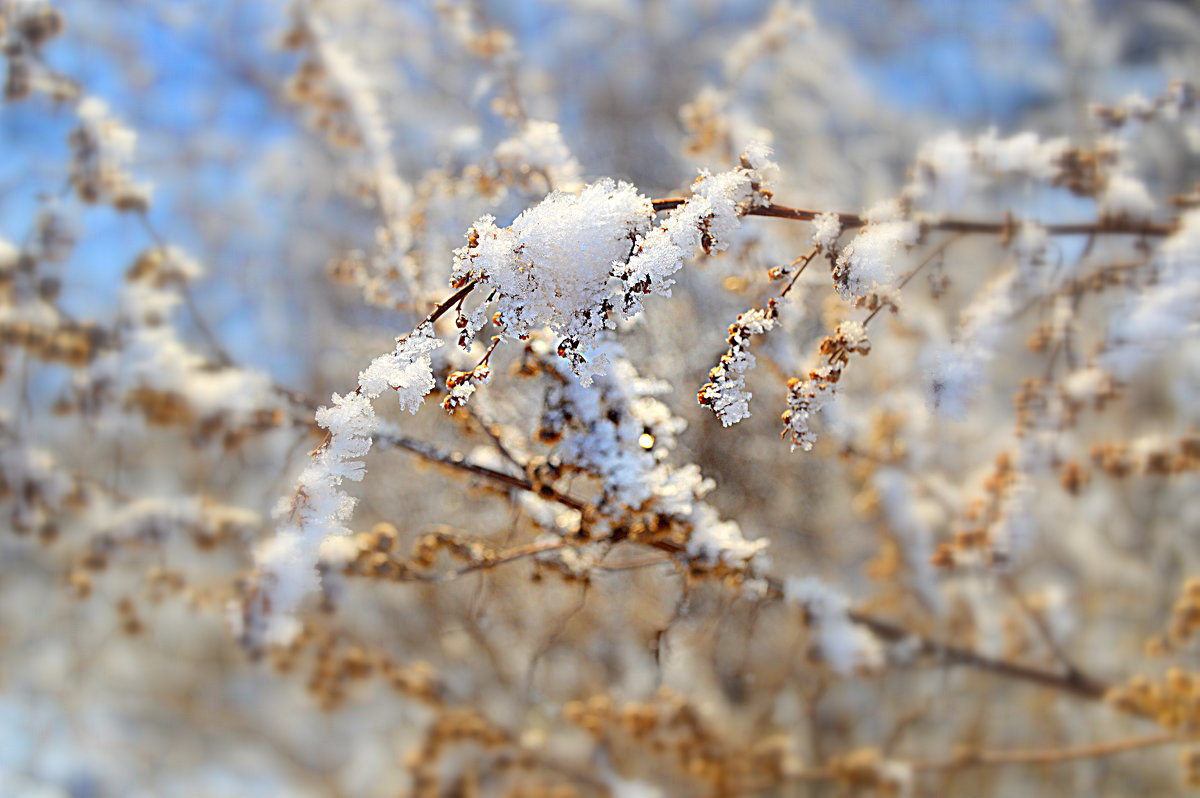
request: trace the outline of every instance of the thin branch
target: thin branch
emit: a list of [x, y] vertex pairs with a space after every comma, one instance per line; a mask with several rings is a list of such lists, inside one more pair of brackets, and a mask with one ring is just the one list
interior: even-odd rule
[[[928, 265], [944, 253], [954, 243], [962, 238], [963, 233], [957, 233], [948, 237], [930, 251], [925, 259], [901, 279], [897, 285], [897, 290], [902, 290]], [[867, 326], [885, 306], [881, 304], [864, 319], [863, 326]]]
[[454, 570], [430, 574], [408, 571], [400, 580], [430, 582], [440, 584], [450, 582], [472, 573], [506, 564], [543, 553], [559, 550], [571, 546], [572, 542], [567, 537], [558, 540], [529, 544], [490, 554], [477, 562]]
[[1043, 614], [1035, 610], [1020, 592], [1013, 578], [1006, 574], [1000, 577], [1000, 583], [1026, 617], [1031, 621], [1043, 643], [1068, 674], [1079, 674], [1079, 670], [1058, 641]]
[[[1059, 690], [1068, 694], [1091, 700], [1102, 700], [1108, 691], [1108, 685], [1079, 672], [1064, 673], [982, 654], [972, 649], [942, 642], [915, 632], [901, 625], [858, 610], [849, 610], [847, 614], [850, 621], [867, 629], [884, 641], [892, 643], [907, 642], [915, 644], [918, 653], [935, 659], [947, 665], [964, 665], [1003, 676]], [[782, 583], [776, 577], [766, 577], [769, 597], [778, 599], [784, 596]], [[673, 541], [661, 540], [648, 544], [661, 550], [679, 554], [684, 552], [683, 546]]]
[[1016, 662], [987, 656], [970, 649], [940, 642], [934, 639], [914, 634], [903, 626], [859, 611], [851, 610], [847, 613], [851, 621], [868, 629], [878, 637], [890, 642], [911, 641], [917, 643], [919, 652], [948, 664], [969, 666], [1004, 676], [1056, 689], [1075, 696], [1092, 700], [1102, 700], [1109, 689], [1107, 685], [1078, 672], [1062, 673]]
[[[1043, 226], [1048, 235], [1088, 235], [1105, 234], [1162, 237], [1170, 235], [1174, 230], [1174, 226], [1147, 222], [1136, 222], [1123, 219], [1108, 219], [1095, 222], [1065, 223]], [[999, 221], [970, 220], [949, 218], [935, 221], [922, 222], [922, 229], [964, 233], [989, 234], [1000, 234], [1013, 231], [1014, 225], [1013, 220]], [[799, 221], [811, 221], [825, 212], [773, 204], [769, 206], [750, 208], [745, 215], [768, 217]], [[843, 229], [858, 228], [867, 226], [867, 219], [857, 214], [836, 212]], [[687, 202], [689, 198], [672, 197], [652, 200], [655, 211], [671, 210]]]
[[986, 766], [1017, 765], [1047, 765], [1108, 756], [1125, 752], [1182, 742], [1175, 734], [1163, 732], [1155, 734], [1058, 749], [1051, 748], [969, 751], [946, 761], [913, 762], [915, 770], [940, 771]]
[[554, 501], [569, 508], [582, 511], [588, 507], [587, 503], [561, 493], [546, 485], [536, 485], [528, 479], [467, 461], [463, 455], [457, 452], [448, 452], [422, 441], [391, 433], [381, 433], [374, 436], [375, 442], [384, 445], [388, 445], [405, 450], [427, 461], [498, 483], [514, 489], [535, 493], [543, 498]]
[[431, 324], [435, 322], [453, 307], [460, 305], [465, 298], [472, 292], [477, 285], [479, 281], [470, 281], [457, 290], [455, 293], [438, 303], [430, 313], [421, 322], [414, 326], [414, 329], [418, 328], [425, 324]]
[[[188, 280], [182, 280], [179, 288], [189, 314], [198, 331], [213, 353], [218, 365], [228, 368], [234, 366], [234, 361], [209, 325], [195, 302]], [[148, 215], [144, 210], [136, 214], [145, 231], [163, 256], [169, 258], [171, 253], [165, 239], [151, 222]]]

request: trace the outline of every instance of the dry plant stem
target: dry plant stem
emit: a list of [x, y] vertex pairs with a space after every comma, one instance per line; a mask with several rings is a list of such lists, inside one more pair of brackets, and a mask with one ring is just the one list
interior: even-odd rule
[[[1173, 233], [1173, 226], [1146, 222], [1134, 222], [1123, 219], [1111, 219], [1089, 223], [1070, 223], [1046, 225], [1044, 229], [1051, 235], [1087, 235], [1106, 234], [1165, 237]], [[1013, 231], [1016, 223], [1012, 220], [998, 222], [957, 219], [952, 218], [923, 224], [923, 230], [934, 230], [963, 233], [998, 234]], [[769, 206], [750, 208], [745, 215], [778, 218], [799, 221], [811, 221], [824, 212], [773, 204]], [[860, 215], [847, 213], [836, 213], [844, 229], [865, 227], [868, 221]], [[685, 203], [688, 199], [679, 197], [652, 200], [655, 211], [671, 210]]]
[[[909, 272], [898, 282], [897, 289], [904, 289], [923, 269], [940, 256], [954, 243], [962, 238], [965, 234], [960, 232], [948, 237], [930, 251], [928, 255], [913, 269]], [[878, 314], [886, 306], [880, 305], [864, 319], [862, 326], [866, 327]]]
[[1000, 583], [1017, 605], [1025, 616], [1030, 620], [1038, 632], [1039, 637], [1053, 656], [1065, 670], [1067, 674], [1080, 674], [1079, 669], [1075, 666], [1054, 636], [1043, 615], [1031, 607], [1019, 590], [1013, 578], [1007, 574], [1000, 577]]
[[[963, 665], [1051, 688], [1086, 699], [1099, 700], [1106, 694], [1107, 686], [1073, 669], [1064, 674], [981, 654], [971, 649], [948, 644], [916, 634], [901, 625], [852, 609], [848, 614], [851, 621], [866, 628], [886, 642], [916, 641], [920, 654], [932, 657], [948, 665]], [[443, 451], [427, 443], [399, 435], [381, 434], [375, 436], [376, 442], [405, 450], [428, 461], [514, 489], [530, 492], [579, 511], [589, 509], [586, 503], [545, 486], [538, 486], [525, 478], [468, 462], [461, 453]], [[434, 322], [465, 299], [477, 285], [471, 281], [439, 303], [418, 326]], [[513, 561], [538, 551], [522, 551], [500, 559], [469, 566], [464, 573]], [[674, 541], [658, 540], [648, 545], [675, 556], [683, 554], [683, 547]], [[775, 599], [783, 596], [782, 584], [776, 579], [768, 577], [769, 593]], [[927, 262], [957, 237], [951, 237], [927, 258]], [[797, 218], [810, 218], [816, 214], [802, 210]], [[683, 201], [669, 200], [654, 203], [669, 202], [665, 207], [673, 207]], [[559, 548], [568, 544], [556, 541], [552, 546]], [[990, 232], [999, 232], [1003, 227], [995, 226]]]
[[1048, 765], [1109, 756], [1125, 752], [1183, 742], [1178, 736], [1165, 732], [1149, 735], [1059, 749], [1049, 748], [965, 752], [961, 755], [945, 761], [914, 762], [913, 766], [918, 770], [939, 771], [990, 766], [1013, 765]]
[[524, 477], [519, 477], [494, 469], [468, 462], [460, 453], [443, 451], [427, 443], [399, 435], [385, 434], [377, 434], [374, 439], [377, 444], [393, 446], [409, 452], [429, 462], [445, 466], [458, 471], [480, 477], [512, 488], [537, 494], [570, 508], [581, 511], [587, 509], [587, 504], [574, 498], [558, 492], [546, 486], [537, 486]]
[[[971, 768], [1016, 765], [1042, 766], [1060, 764], [1087, 759], [1095, 759], [1132, 751], [1183, 742], [1179, 737], [1169, 733], [1156, 734], [1060, 749], [1050, 748], [1028, 749], [966, 751], [948, 760], [907, 762], [917, 771], [932, 772], [945, 772]], [[839, 775], [827, 769], [815, 768], [794, 773], [791, 778], [796, 781], [811, 782], [834, 781]]]
[[[200, 312], [194, 300], [188, 283], [184, 281], [180, 287], [180, 291], [188, 311], [201, 336], [212, 351], [216, 359], [218, 365], [225, 367], [234, 366], [234, 361]], [[154, 241], [155, 245], [162, 253], [166, 254], [168, 250], [166, 241], [154, 226], [145, 210], [136, 214], [147, 235]]]
[[433, 574], [409, 573], [408, 578], [417, 581], [424, 581], [441, 584], [453, 581], [471, 573], [509, 563], [539, 554], [563, 549], [572, 545], [571, 541], [565, 538], [559, 540], [525, 545], [490, 554], [480, 561], [454, 570]]
[[503, 442], [493, 423], [480, 415], [470, 404], [466, 405], [467, 415], [475, 425], [481, 429], [491, 442], [494, 447], [505, 460], [523, 472], [527, 465], [519, 461]]
[[432, 324], [440, 318], [452, 308], [458, 305], [473, 291], [477, 284], [477, 281], [471, 281], [459, 288], [456, 292], [440, 302], [434, 308], [421, 322], [414, 326], [414, 330], [425, 324]]
[[807, 253], [796, 258], [790, 265], [793, 266], [800, 265], [787, 284], [779, 294], [781, 298], [787, 295], [812, 261], [821, 250], [815, 247]]
[[[1101, 700], [1109, 689], [1106, 685], [1075, 670], [1062, 673], [1003, 659], [986, 656], [968, 648], [945, 643], [914, 633], [902, 625], [851, 609], [848, 614], [851, 621], [864, 627], [886, 642], [914, 641], [917, 645], [919, 653], [933, 658], [947, 665], [964, 665], [999, 675], [1059, 690], [1071, 695], [1092, 700]], [[434, 463], [515, 489], [531, 492], [575, 510], [584, 511], [589, 505], [573, 497], [555, 491], [547, 486], [537, 486], [525, 478], [468, 462], [461, 454], [445, 452], [429, 444], [397, 435], [376, 435], [375, 442], [397, 447]], [[681, 544], [667, 540], [658, 540], [647, 545], [675, 556], [683, 555], [684, 550]], [[769, 594], [775, 599], [783, 596], [782, 582], [768, 576]]]
[[1056, 689], [1075, 696], [1092, 700], [1102, 700], [1109, 689], [1106, 685], [1076, 671], [1065, 674], [1003, 659], [985, 656], [971, 649], [943, 643], [930, 638], [914, 634], [903, 626], [851, 609], [848, 613], [850, 620], [867, 628], [880, 638], [892, 642], [910, 640], [918, 642], [920, 653], [953, 665], [965, 665], [1004, 676]]

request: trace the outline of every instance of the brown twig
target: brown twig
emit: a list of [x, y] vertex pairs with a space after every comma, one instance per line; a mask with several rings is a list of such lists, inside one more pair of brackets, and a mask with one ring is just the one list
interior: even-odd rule
[[[958, 233], [948, 237], [930, 251], [925, 259], [902, 278], [897, 285], [897, 289], [900, 290], [907, 286], [912, 279], [928, 265], [945, 252], [952, 244], [960, 239], [964, 234]], [[885, 306], [881, 304], [864, 319], [863, 326], [867, 326]]]
[[513, 562], [543, 553], [560, 550], [573, 545], [572, 541], [566, 538], [539, 543], [536, 542], [487, 555], [478, 562], [453, 570], [432, 574], [423, 574], [419, 572], [409, 571], [401, 579], [439, 583], [450, 582], [472, 573]]
[[948, 760], [938, 761], [914, 762], [913, 767], [918, 770], [950, 770], [986, 766], [1015, 765], [1046, 765], [1109, 756], [1125, 752], [1181, 742], [1174, 734], [1164, 732], [1149, 735], [1064, 748], [1046, 748], [981, 751], [967, 751]]
[[[1174, 230], [1174, 226], [1147, 222], [1137, 222], [1124, 219], [1106, 219], [1095, 222], [1065, 223], [1043, 226], [1047, 234], [1056, 236], [1105, 234], [1162, 237], [1170, 235]], [[923, 231], [932, 230], [963, 233], [990, 234], [1002, 234], [1013, 230], [1014, 224], [1011, 220], [1001, 221], [968, 220], [950, 218], [922, 223]], [[825, 212], [773, 204], [768, 206], [750, 208], [745, 215], [768, 217], [799, 221], [811, 221]], [[858, 228], [868, 225], [867, 219], [857, 214], [836, 212], [843, 229]], [[652, 200], [654, 211], [672, 210], [688, 201], [686, 197], [671, 197]]]

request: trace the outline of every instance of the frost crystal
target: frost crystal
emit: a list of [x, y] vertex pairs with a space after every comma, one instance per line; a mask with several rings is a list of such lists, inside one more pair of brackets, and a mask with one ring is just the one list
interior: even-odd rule
[[248, 421], [257, 413], [279, 407], [266, 374], [230, 366], [216, 366], [180, 339], [170, 317], [182, 301], [181, 286], [203, 273], [199, 264], [177, 249], [170, 247], [153, 249], [140, 256], [128, 274], [128, 281], [121, 294], [121, 334], [124, 346], [104, 353], [93, 363], [90, 377], [98, 384], [109, 384], [123, 395], [141, 398], [135, 403], [152, 422], [166, 418], [166, 413], [203, 420], [232, 416], [231, 420]]
[[809, 372], [807, 379], [793, 378], [788, 383], [789, 390], [786, 409], [781, 417], [784, 424], [784, 437], [791, 437], [793, 451], [797, 445], [807, 452], [811, 450], [816, 440], [816, 434], [810, 429], [809, 422], [813, 415], [828, 406], [835, 396], [837, 384], [842, 376], [842, 372], [851, 354], [867, 355], [871, 348], [864, 323], [856, 321], [845, 321], [840, 323], [834, 334], [823, 339], [820, 345], [820, 352], [825, 359], [825, 363]]
[[585, 386], [607, 366], [595, 346], [598, 334], [615, 326], [614, 312], [629, 318], [642, 311], [641, 296], [653, 293], [669, 296], [674, 272], [697, 251], [713, 252], [726, 248], [742, 214], [770, 202], [764, 176], [774, 169], [763, 146], [748, 148], [739, 168], [716, 175], [705, 173], [693, 184], [693, 196], [678, 206], [661, 226], [651, 230], [654, 214], [653, 204], [630, 184], [604, 179], [585, 187], [580, 194], [556, 192], [518, 217], [509, 228], [499, 228], [491, 216], [482, 217], [468, 232], [468, 245], [456, 250], [452, 284], [460, 287], [474, 281], [488, 291], [488, 298], [462, 326], [461, 344], [469, 344], [488, 320], [488, 308], [495, 308], [491, 319], [500, 329], [502, 338], [525, 338], [543, 325], [562, 338], [557, 350]]
[[701, 251], [709, 253], [726, 249], [731, 235], [740, 225], [740, 217], [753, 207], [769, 204], [769, 193], [763, 187], [763, 170], [775, 168], [764, 154], [765, 148], [743, 157], [744, 167], [715, 175], [705, 172], [692, 186], [693, 196], [673, 211], [662, 225], [638, 240], [633, 257], [616, 273], [628, 286], [623, 310], [628, 317], [642, 310], [639, 295], [652, 293], [670, 297], [673, 273], [682, 267], [683, 261]]
[[1155, 205], [1144, 182], [1133, 175], [1121, 170], [1108, 175], [1106, 179], [1104, 188], [1098, 198], [1101, 215], [1105, 217], [1143, 220], [1148, 219], [1154, 210]]
[[1023, 281], [1030, 281], [1040, 267], [1045, 264], [1050, 243], [1049, 236], [1044, 226], [1034, 221], [1026, 220], [1020, 224], [1013, 239], [1013, 249], [1021, 275]]
[[798, 446], [805, 451], [811, 451], [816, 441], [816, 434], [810, 429], [809, 422], [813, 415], [821, 410], [833, 399], [836, 392], [836, 379], [840, 377], [840, 370], [827, 366], [810, 372], [809, 378], [804, 380], [793, 380], [789, 385], [789, 392], [786, 409], [782, 417], [785, 427], [785, 435], [790, 436], [793, 450]]
[[[454, 280], [459, 284], [478, 279], [484, 289], [493, 292], [498, 321], [504, 337], [521, 337], [544, 325], [573, 342], [584, 361], [597, 334], [607, 326], [611, 292], [607, 283], [614, 264], [627, 258], [634, 240], [648, 229], [653, 213], [650, 201], [629, 184], [606, 179], [587, 186], [580, 195], [553, 193], [538, 205], [520, 214], [510, 228], [498, 228], [490, 215], [479, 220], [468, 233], [468, 245], [455, 251]], [[466, 330], [472, 337], [486, 321], [481, 308]]]
[[687, 550], [690, 557], [709, 562], [721, 561], [734, 566], [743, 565], [766, 548], [769, 542], [765, 539], [746, 540], [739, 525], [732, 521], [722, 521], [715, 510], [707, 504], [697, 504], [691, 518], [693, 529], [687, 545]]
[[256, 565], [266, 578], [260, 586], [262, 606], [272, 614], [270, 618], [256, 617], [243, 633], [248, 639], [285, 644], [299, 628], [290, 614], [303, 597], [317, 587], [316, 566], [322, 544], [327, 537], [349, 535], [351, 531], [345, 525], [353, 513], [355, 500], [340, 488], [344, 480], [360, 481], [366, 473], [361, 457], [369, 451], [377, 422], [370, 399], [359, 391], [343, 396], [333, 393], [331, 406], [320, 408], [315, 415], [318, 425], [329, 431], [329, 439], [298, 477], [294, 494], [281, 500], [274, 513], [281, 523], [276, 535], [264, 543], [256, 553]]
[[[602, 511], [619, 514], [627, 510], [651, 511], [691, 527], [686, 551], [691, 558], [709, 564], [723, 563], [741, 568], [766, 547], [767, 540], [746, 540], [738, 524], [721, 520], [716, 511], [701, 499], [715, 485], [693, 464], [675, 468], [664, 461], [685, 424], [653, 396], [667, 389], [666, 384], [641, 378], [614, 342], [602, 341], [600, 349], [612, 359], [613, 368], [588, 389], [567, 378], [550, 385], [538, 435], [543, 441], [557, 441], [554, 453], [565, 468], [583, 471], [598, 477], [604, 489], [594, 501]], [[559, 361], [561, 371], [566, 372], [566, 365]]]
[[942, 602], [931, 560], [933, 552], [933, 531], [919, 511], [909, 475], [895, 468], [882, 468], [874, 476], [874, 486], [879, 495], [881, 509], [889, 526], [903, 544], [901, 549], [917, 594], [927, 607], [936, 610], [941, 608]]
[[992, 362], [1003, 339], [1006, 325], [1013, 312], [1013, 293], [1016, 282], [1016, 272], [1009, 272], [990, 283], [976, 300], [964, 311], [958, 340], [952, 345], [933, 354], [933, 364], [927, 375], [930, 404], [952, 419], [962, 419], [970, 401], [985, 378], [987, 366]]
[[[676, 435], [684, 429], [684, 422], [671, 414], [667, 407], [653, 397], [667, 390], [667, 384], [641, 378], [616, 345], [608, 341], [601, 341], [596, 351], [612, 361], [611, 372], [598, 377], [594, 385], [585, 388], [573, 380], [566, 379], [551, 385], [547, 394], [538, 435], [544, 440], [558, 442], [556, 453], [564, 463], [599, 476], [605, 488], [600, 502], [608, 506], [641, 507], [656, 494], [654, 473], [673, 446]], [[565, 363], [557, 361], [562, 372], [568, 371]]]
[[569, 190], [579, 187], [582, 168], [564, 142], [558, 125], [550, 122], [531, 120], [526, 122], [518, 134], [501, 142], [494, 151], [494, 158], [501, 169], [515, 175], [538, 173], [544, 174], [551, 188]]
[[890, 205], [868, 211], [868, 224], [841, 252], [834, 271], [835, 286], [843, 298], [850, 299], [887, 289], [896, 280], [893, 264], [903, 250], [915, 244], [919, 234], [919, 226], [913, 221], [899, 218], [899, 209]]
[[442, 345], [441, 341], [433, 336], [432, 325], [424, 324], [405, 337], [397, 339], [396, 349], [392, 352], [375, 358], [368, 367], [359, 374], [359, 383], [364, 393], [371, 398], [377, 397], [388, 389], [396, 390], [401, 409], [415, 413], [434, 386], [430, 353]]
[[104, 101], [88, 96], [80, 102], [77, 108], [80, 125], [72, 133], [69, 140], [73, 153], [70, 177], [72, 184], [80, 198], [86, 202], [112, 201], [124, 209], [144, 209], [149, 200], [149, 187], [134, 184], [127, 172], [133, 156], [136, 134], [112, 117]]
[[754, 309], [741, 314], [730, 328], [728, 338], [729, 348], [708, 374], [709, 380], [699, 391], [698, 400], [701, 405], [710, 407], [726, 427], [750, 416], [749, 405], [752, 394], [746, 389], [745, 378], [747, 372], [754, 367], [756, 359], [749, 349], [751, 338], [756, 335], [762, 335], [774, 327], [778, 316], [776, 301], [772, 299], [766, 309]]
[[813, 220], [814, 230], [812, 238], [812, 243], [823, 251], [830, 252], [835, 250], [837, 241], [842, 231], [841, 217], [836, 213], [828, 212], [816, 216]]
[[973, 188], [993, 182], [997, 178], [1019, 176], [1045, 181], [1054, 179], [1061, 170], [1062, 159], [1067, 149], [1067, 139], [1061, 138], [1043, 141], [1034, 132], [1023, 132], [1004, 139], [993, 130], [973, 140], [964, 139], [958, 132], [948, 132], [936, 138], [923, 148], [918, 156], [916, 174], [905, 193], [912, 199], [918, 201], [923, 209], [938, 214], [959, 209]]
[[362, 458], [369, 452], [378, 423], [371, 401], [389, 388], [397, 391], [401, 407], [414, 413], [434, 384], [429, 353], [443, 344], [432, 336], [431, 325], [425, 324], [398, 340], [394, 351], [376, 358], [360, 375], [359, 389], [344, 396], [333, 394], [331, 404], [316, 411], [316, 423], [330, 434], [298, 478], [294, 492], [280, 501], [275, 513], [281, 524], [275, 536], [261, 545], [255, 557], [258, 570], [264, 576], [257, 588], [262, 592], [242, 622], [242, 636], [252, 642], [287, 643], [298, 629], [298, 623], [290, 615], [303, 597], [317, 587], [317, 566], [323, 548], [336, 549], [327, 540], [352, 534], [347, 525], [357, 501], [340, 488], [344, 480], [361, 481], [366, 474]]

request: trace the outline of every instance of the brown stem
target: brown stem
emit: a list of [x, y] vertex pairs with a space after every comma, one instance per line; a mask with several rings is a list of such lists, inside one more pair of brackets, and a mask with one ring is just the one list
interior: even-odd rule
[[[948, 237], [932, 250], [918, 265], [902, 278], [897, 285], [898, 290], [905, 288], [923, 269], [946, 251], [952, 244], [960, 239], [964, 234], [960, 232]], [[866, 317], [863, 322], [865, 328], [885, 306], [881, 304]]]
[[[982, 654], [972, 649], [942, 642], [916, 633], [901, 625], [861, 611], [849, 610], [847, 614], [850, 621], [871, 631], [877, 637], [889, 643], [909, 642], [916, 645], [918, 653], [931, 657], [947, 665], [963, 665], [1011, 678], [1059, 690], [1078, 697], [1093, 700], [1102, 700], [1108, 691], [1108, 686], [1077, 671], [1064, 673]], [[784, 594], [782, 582], [773, 577], [766, 577], [769, 597], [782, 598]], [[678, 554], [683, 553], [683, 545], [664, 540], [650, 543], [656, 548]]]
[[446, 452], [424, 442], [394, 434], [376, 434], [375, 441], [380, 444], [394, 446], [416, 455], [429, 462], [435, 463], [515, 489], [531, 492], [575, 510], [583, 511], [587, 504], [570, 496], [558, 492], [548, 486], [535, 484], [523, 477], [519, 477], [494, 469], [468, 462], [462, 455], [456, 452]]
[[1079, 671], [1055, 636], [1044, 615], [1033, 608], [1021, 593], [1013, 577], [1007, 574], [1000, 577], [1000, 584], [1013, 600], [1021, 611], [1033, 625], [1043, 643], [1067, 674], [1078, 674]]
[[[1096, 222], [1066, 223], [1043, 226], [1048, 235], [1087, 235], [1106, 234], [1163, 237], [1170, 235], [1174, 230], [1174, 226], [1147, 222], [1137, 222], [1124, 219], [1107, 219]], [[994, 221], [970, 220], [951, 218], [922, 223], [923, 230], [937, 230], [950, 232], [988, 234], [1000, 234], [1012, 231], [1014, 226], [1012, 221]], [[779, 218], [797, 221], [811, 221], [825, 212], [808, 210], [774, 204], [769, 206], [750, 208], [745, 215]], [[865, 227], [868, 221], [858, 214], [836, 213], [844, 229]], [[685, 203], [688, 198], [678, 197], [656, 199], [652, 201], [655, 211], [671, 210]]]
[[477, 285], [479, 281], [472, 281], [467, 283], [450, 296], [438, 303], [435, 307], [419, 324], [415, 325], [414, 330], [426, 324], [432, 324], [440, 318], [452, 308], [460, 304], [474, 289]]
[[984, 655], [971, 649], [943, 643], [932, 638], [915, 635], [903, 626], [852, 609], [848, 613], [850, 620], [870, 630], [878, 637], [891, 642], [910, 640], [917, 643], [919, 652], [951, 665], [965, 665], [1004, 676], [1056, 689], [1085, 699], [1102, 700], [1108, 690], [1108, 686], [1076, 671], [1064, 673]]
[[569, 539], [564, 538], [552, 541], [529, 544], [490, 554], [479, 561], [455, 570], [426, 575], [409, 571], [409, 579], [439, 583], [450, 582], [474, 572], [502, 565], [539, 554], [562, 549], [573, 544]]
[[982, 766], [1013, 765], [1041, 765], [1061, 763], [1082, 759], [1096, 758], [1136, 750], [1181, 742], [1174, 734], [1164, 732], [1155, 734], [1058, 749], [1050, 748], [983, 751], [968, 752], [945, 761], [917, 762], [913, 763], [916, 770], [949, 770]]
[[815, 247], [807, 253], [796, 258], [790, 265], [793, 267], [800, 263], [799, 267], [795, 272], [787, 284], [779, 294], [779, 297], [785, 297], [790, 291], [820, 250]]

